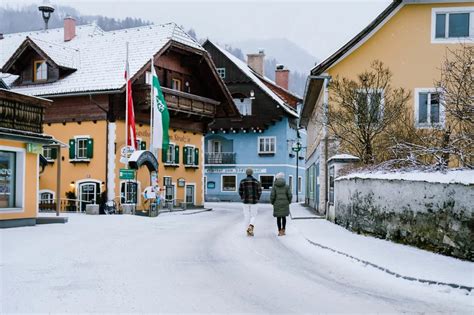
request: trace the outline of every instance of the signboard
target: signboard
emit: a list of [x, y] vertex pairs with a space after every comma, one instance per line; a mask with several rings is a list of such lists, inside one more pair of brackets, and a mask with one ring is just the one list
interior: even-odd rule
[[[246, 168], [207, 168], [205, 171], [205, 173], [234, 173], [245, 174], [246, 170]], [[254, 173], [259, 173], [263, 174], [267, 173], [267, 169], [265, 168], [253, 168]]]
[[28, 153], [41, 154], [43, 153], [43, 149], [42, 144], [34, 143], [27, 143], [26, 146], [26, 150]]
[[157, 187], [153, 186], [147, 186], [143, 192], [143, 197], [146, 199], [156, 199], [157, 197]]
[[300, 142], [298, 142], [294, 144], [292, 148], [293, 151], [295, 152], [299, 152], [302, 148], [302, 146]]
[[131, 180], [135, 178], [135, 170], [131, 169], [120, 169], [119, 172], [119, 179]]
[[209, 181], [207, 184], [207, 189], [215, 189], [216, 184], [215, 183], [214, 181]]
[[178, 187], [184, 187], [185, 185], [185, 179], [183, 178], [179, 178], [177, 182], [178, 183]]
[[130, 157], [135, 150], [132, 146], [125, 146], [121, 148], [121, 155], [120, 162], [124, 164], [127, 164]]

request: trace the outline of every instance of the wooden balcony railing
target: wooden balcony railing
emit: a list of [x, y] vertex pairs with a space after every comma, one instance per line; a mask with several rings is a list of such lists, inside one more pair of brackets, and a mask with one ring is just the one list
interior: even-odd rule
[[42, 125], [44, 108], [40, 106], [36, 106], [23, 103], [16, 101], [4, 99], [0, 99], [0, 127], [14, 129], [24, 131], [39, 133], [43, 133], [43, 129]]

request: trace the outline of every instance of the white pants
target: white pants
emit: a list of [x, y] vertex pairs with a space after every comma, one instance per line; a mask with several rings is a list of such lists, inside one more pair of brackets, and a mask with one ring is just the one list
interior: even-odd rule
[[258, 213], [258, 204], [243, 204], [244, 222], [246, 227], [249, 225], [254, 225], [256, 217]]

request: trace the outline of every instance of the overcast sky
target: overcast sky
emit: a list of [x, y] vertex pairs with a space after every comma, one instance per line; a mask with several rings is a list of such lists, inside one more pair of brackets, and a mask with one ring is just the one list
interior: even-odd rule
[[[179, 0], [170, 1], [152, 0], [125, 1], [121, 0], [50, 0], [53, 5], [69, 5], [74, 7], [84, 14], [91, 15], [98, 14], [111, 17], [122, 18], [127, 16], [138, 17], [158, 23], [163, 23], [173, 21], [180, 25], [184, 25], [186, 29], [193, 27], [200, 38], [209, 38], [218, 42], [229, 43], [247, 39], [257, 39], [286, 38], [296, 43], [313, 55], [320, 59], [325, 57], [337, 49], [364, 27], [392, 1], [390, 0], [355, 0], [271, 1], [267, 0], [253, 1], [219, 0], [221, 1]], [[27, 4], [40, 4], [43, 0], [0, 0], [0, 6], [6, 6], [15, 7]]]

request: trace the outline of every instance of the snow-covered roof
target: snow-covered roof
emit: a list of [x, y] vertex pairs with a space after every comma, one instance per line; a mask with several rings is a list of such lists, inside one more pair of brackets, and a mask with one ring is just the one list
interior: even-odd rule
[[[232, 62], [250, 79], [255, 83], [279, 105], [288, 113], [293, 116], [298, 117], [297, 112], [290, 106], [279, 96], [269, 88], [249, 66], [243, 61], [236, 57], [225, 49], [214, 43], [211, 43], [221, 52]], [[265, 79], [271, 82], [273, 81], [265, 77]]]
[[424, 172], [420, 171], [402, 172], [382, 172], [384, 171], [371, 172], [355, 173], [344, 176], [338, 177], [337, 180], [360, 178], [361, 179], [378, 179], [393, 180], [416, 181], [421, 181], [433, 183], [458, 184], [469, 185], [474, 185], [474, 170], [452, 170], [444, 173], [440, 172]]
[[0, 40], [3, 49], [11, 53], [7, 56], [0, 59], [2, 66], [28, 36], [56, 62], [77, 70], [58, 81], [52, 82], [12, 87], [16, 91], [31, 95], [51, 95], [99, 91], [118, 90], [124, 86], [124, 74], [126, 54], [126, 42], [129, 42], [129, 66], [131, 76], [135, 75], [152, 57], [171, 41], [175, 41], [190, 47], [200, 50], [205, 51], [200, 44], [174, 23], [168, 23], [160, 25], [152, 25], [107, 32], [102, 31], [96, 26], [85, 27], [81, 32], [81, 26], [77, 27], [77, 36], [70, 41], [64, 43], [63, 28], [42, 32], [11, 34], [5, 35], [5, 39]]
[[332, 160], [360, 160], [359, 158], [353, 155], [349, 154], [338, 154], [333, 156], [328, 159], [328, 162]]

